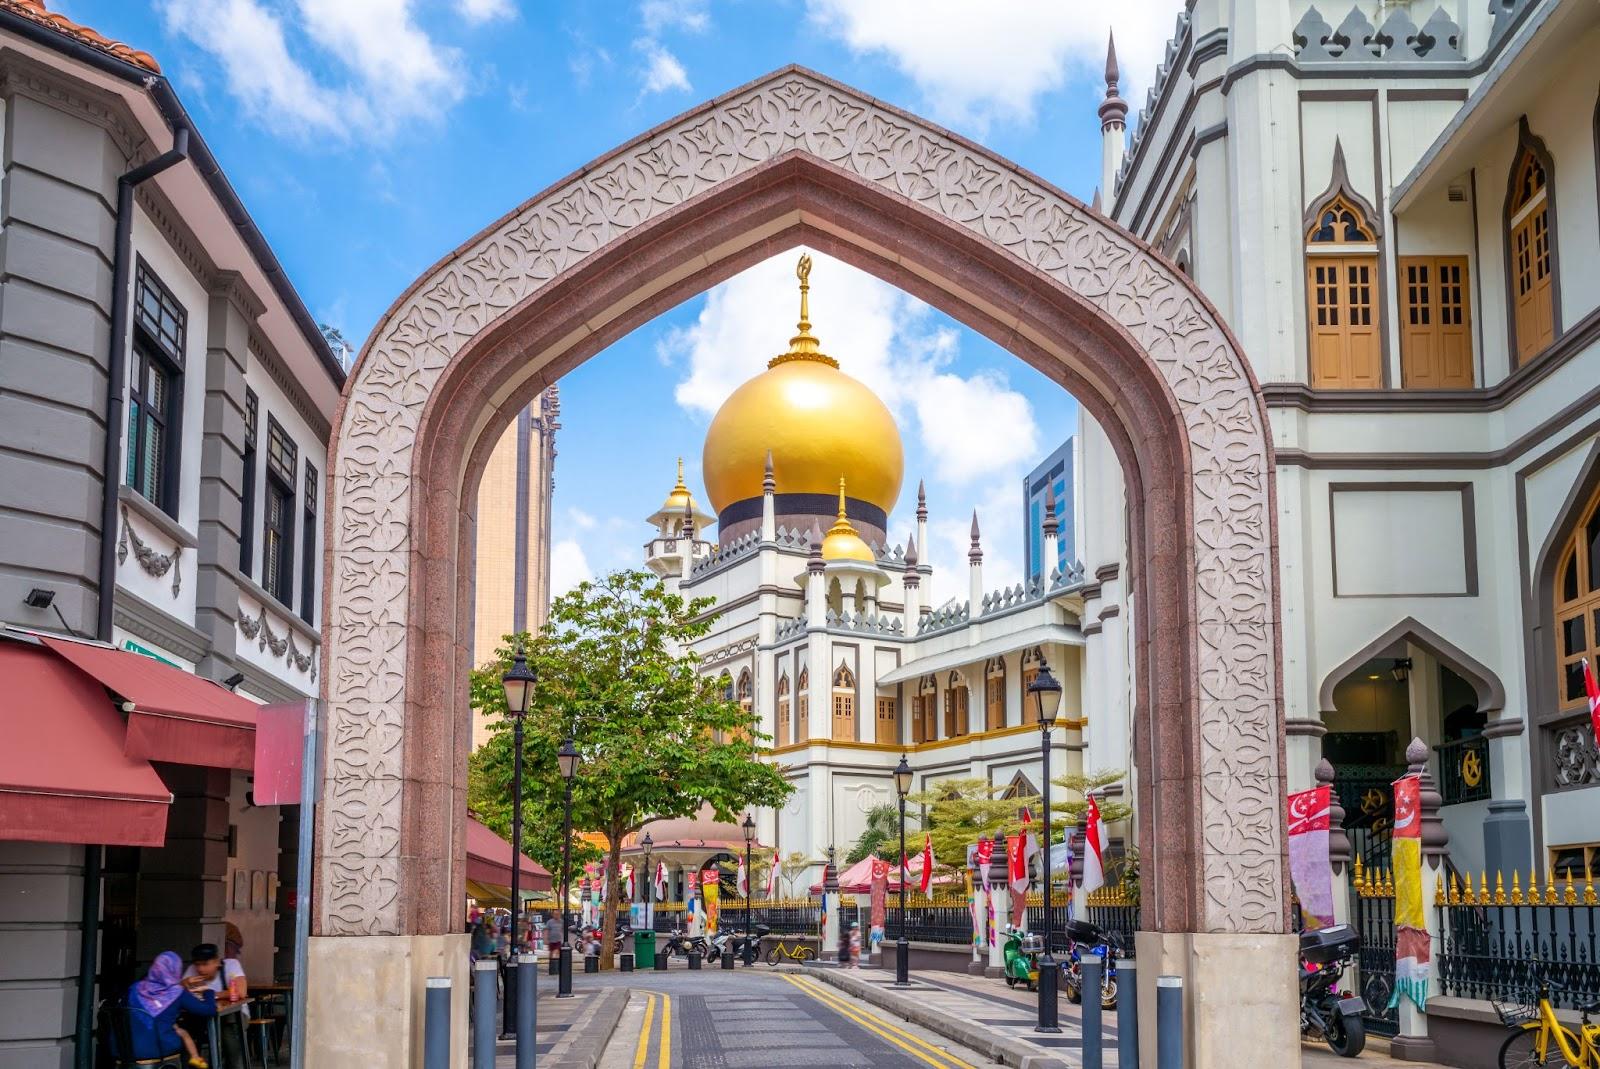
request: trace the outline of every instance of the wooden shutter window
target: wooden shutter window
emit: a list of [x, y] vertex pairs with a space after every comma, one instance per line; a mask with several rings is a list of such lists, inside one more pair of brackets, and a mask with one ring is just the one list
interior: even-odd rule
[[1340, 194], [1319, 212], [1307, 236], [1307, 283], [1310, 377], [1313, 388], [1336, 389], [1373, 389], [1381, 387], [1381, 347], [1376, 300], [1378, 262], [1375, 235], [1358, 209]]
[[898, 740], [896, 699], [890, 697], [879, 697], [876, 701], [876, 726], [875, 741], [880, 744], [895, 744]]
[[1468, 288], [1468, 270], [1466, 257], [1418, 257], [1402, 257], [1399, 262], [1401, 302], [1401, 353], [1403, 386], [1410, 388], [1441, 389], [1471, 388], [1474, 384]]
[[1508, 223], [1512, 274], [1515, 345], [1518, 365], [1523, 364], [1546, 349], [1554, 341], [1555, 327], [1554, 321], [1547, 176], [1544, 168], [1532, 151], [1524, 150], [1513, 180], [1513, 196]]

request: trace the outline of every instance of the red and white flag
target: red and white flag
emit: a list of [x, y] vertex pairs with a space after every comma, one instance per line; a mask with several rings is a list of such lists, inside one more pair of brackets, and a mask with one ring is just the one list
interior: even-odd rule
[[933, 852], [931, 844], [931, 834], [925, 834], [925, 840], [922, 855], [922, 867], [919, 890], [925, 896], [929, 896], [932, 882], [933, 858]]
[[750, 892], [750, 887], [748, 877], [748, 873], [743, 858], [738, 861], [737, 876], [737, 892], [740, 897], [748, 897]]
[[781, 866], [780, 859], [775, 850], [769, 871], [765, 894], [769, 899], [774, 897]]
[[1597, 682], [1596, 675], [1587, 658], [1583, 662], [1584, 677], [1592, 727], [1594, 732], [1597, 748], [1600, 748], [1600, 682]]
[[1082, 882], [1079, 889], [1080, 899], [1078, 904], [1080, 917], [1087, 904], [1087, 896], [1105, 885], [1104, 852], [1108, 844], [1107, 831], [1101, 819], [1096, 800], [1091, 794], [1087, 801], [1085, 841]]
[[631, 902], [635, 898], [636, 892], [635, 867], [632, 863], [627, 863], [625, 867], [626, 893], [626, 899]]
[[990, 890], [991, 883], [989, 871], [995, 842], [989, 837], [980, 837], [976, 847], [976, 865], [981, 873], [983, 888], [986, 893]]
[[658, 861], [654, 878], [655, 888], [655, 896], [658, 901], [665, 900], [667, 879], [667, 872], [664, 862]]

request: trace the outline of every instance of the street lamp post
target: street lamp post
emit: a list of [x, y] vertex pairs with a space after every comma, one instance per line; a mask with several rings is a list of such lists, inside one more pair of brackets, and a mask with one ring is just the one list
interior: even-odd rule
[[[537, 681], [536, 673], [529, 667], [519, 642], [516, 649], [512, 666], [503, 677], [502, 683], [506, 699], [506, 708], [513, 725], [513, 773], [512, 842], [513, 852], [510, 886], [512, 912], [510, 941], [512, 962], [516, 963], [518, 951], [518, 923], [521, 918], [520, 883], [520, 869], [522, 833], [522, 798], [524, 721]], [[513, 1035], [516, 1030], [517, 985], [524, 980], [535, 982], [531, 968], [529, 977], [521, 977], [519, 968], [515, 964], [507, 970], [507, 989], [504, 1008], [502, 1034]]]
[[747, 813], [742, 825], [745, 845], [744, 863], [745, 883], [744, 891], [745, 903], [745, 936], [743, 956], [743, 964], [747, 967], [753, 964], [752, 931], [751, 881], [751, 856], [756, 827], [752, 814]]
[[909, 986], [909, 944], [907, 936], [906, 919], [907, 874], [905, 824], [907, 795], [912, 783], [912, 770], [904, 752], [894, 773], [894, 780], [898, 798], [900, 852], [902, 865], [900, 878], [896, 974], [895, 985], [901, 987]]
[[[1034, 702], [1041, 733], [1042, 775], [1042, 801], [1044, 835], [1042, 896], [1044, 949], [1039, 964], [1038, 1006], [1036, 1032], [1059, 1033], [1057, 988], [1059, 975], [1058, 966], [1052, 950], [1053, 936], [1053, 921], [1051, 899], [1052, 884], [1050, 866], [1051, 832], [1050, 789], [1050, 749], [1052, 728], [1059, 714], [1062, 698], [1062, 688], [1046, 664], [1041, 666], [1037, 676], [1028, 688], [1029, 698]], [[1097, 992], [1085, 997], [1099, 997]]]
[[572, 998], [571, 953], [569, 922], [570, 876], [572, 827], [572, 799], [573, 783], [578, 763], [578, 753], [570, 735], [562, 744], [557, 755], [560, 772], [565, 782], [562, 890], [560, 906], [562, 942], [560, 950], [557, 998]]

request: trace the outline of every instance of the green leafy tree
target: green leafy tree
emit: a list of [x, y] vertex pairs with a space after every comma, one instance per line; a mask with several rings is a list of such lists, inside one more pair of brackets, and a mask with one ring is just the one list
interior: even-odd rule
[[[715, 679], [702, 676], [690, 644], [711, 629], [713, 599], [683, 600], [647, 571], [627, 570], [582, 583], [554, 601], [547, 626], [536, 636], [510, 636], [494, 660], [471, 674], [471, 702], [477, 713], [491, 717], [492, 737], [473, 759], [469, 797], [496, 831], [509, 827], [513, 732], [506, 718], [502, 681], [519, 641], [538, 680], [525, 722], [523, 820], [535, 858], [550, 867], [560, 885], [564, 786], [556, 756], [564, 738], [572, 738], [580, 756], [572, 800], [573, 828], [604, 835], [609, 885], [603, 916], [602, 963], [610, 961], [615, 938], [623, 839], [654, 819], [691, 817], [707, 806], [718, 820], [735, 821], [746, 809], [781, 806], [793, 789], [778, 767], [758, 760], [759, 732], [755, 716], [724, 697]], [[584, 854], [574, 842], [574, 870]]]
[[1053, 779], [1052, 783], [1065, 789], [1076, 797], [1052, 804], [1052, 820], [1065, 820], [1074, 827], [1082, 820], [1087, 810], [1087, 795], [1091, 790], [1098, 793], [1098, 806], [1102, 822], [1113, 823], [1128, 819], [1132, 814], [1132, 804], [1103, 796], [1102, 788], [1122, 782], [1126, 775], [1125, 771], [1108, 769], [1086, 774], [1068, 774]]
[[[1038, 814], [1039, 795], [1007, 795], [1008, 787], [993, 785], [980, 776], [937, 781], [926, 790], [908, 796], [908, 802], [924, 807], [924, 825], [931, 839], [936, 865], [951, 869], [965, 869], [968, 848], [981, 837], [1015, 834], [1022, 828], [1021, 812], [1024, 807]], [[1033, 826], [1037, 833], [1043, 829], [1037, 822]]]
[[[855, 865], [870, 855], [893, 861], [898, 860], [899, 811], [897, 804], [880, 804], [873, 807], [866, 812], [865, 828], [845, 858], [845, 866]], [[913, 825], [912, 816], [908, 811], [908, 833]]]
[[779, 871], [785, 887], [785, 897], [791, 898], [796, 897], [795, 881], [811, 867], [811, 861], [803, 852], [795, 851], [787, 855], [780, 863]]

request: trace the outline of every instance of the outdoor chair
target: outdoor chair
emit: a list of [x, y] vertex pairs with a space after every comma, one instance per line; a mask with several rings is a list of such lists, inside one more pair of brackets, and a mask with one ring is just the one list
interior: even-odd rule
[[108, 1054], [115, 1069], [185, 1069], [186, 1059], [182, 1050], [163, 1057], [147, 1059], [134, 1059], [125, 1054], [132, 1049], [132, 1035], [125, 997], [104, 999], [98, 1014], [98, 1032], [102, 1049]]

